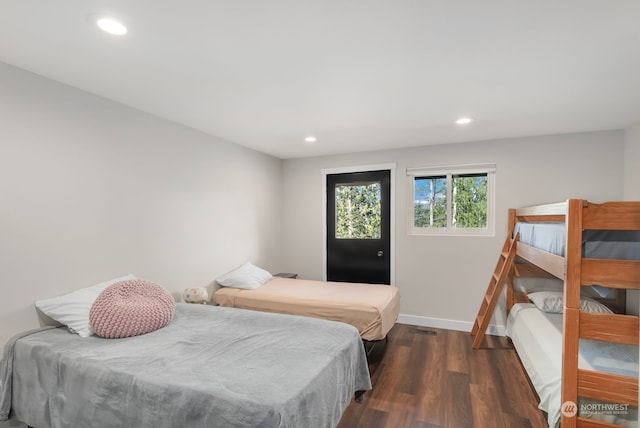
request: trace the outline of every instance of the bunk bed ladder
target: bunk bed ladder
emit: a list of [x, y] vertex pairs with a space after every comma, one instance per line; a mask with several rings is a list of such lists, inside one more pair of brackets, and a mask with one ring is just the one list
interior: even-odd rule
[[472, 329], [471, 334], [474, 337], [472, 345], [473, 349], [478, 349], [482, 342], [487, 328], [505, 284], [509, 277], [509, 273], [512, 268], [516, 253], [516, 247], [519, 234], [512, 238], [510, 233], [505, 240], [495, 269], [490, 280]]

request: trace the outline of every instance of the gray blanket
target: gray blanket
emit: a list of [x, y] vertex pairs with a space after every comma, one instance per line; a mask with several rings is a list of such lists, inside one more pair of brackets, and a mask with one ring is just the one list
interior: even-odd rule
[[325, 320], [199, 305], [178, 304], [174, 320], [166, 327], [145, 335], [123, 339], [82, 338], [62, 328], [31, 334], [8, 344], [4, 359], [12, 357], [12, 363], [2, 362], [0, 401], [0, 420], [6, 419], [9, 406], [13, 417], [37, 428], [64, 427], [334, 427], [356, 391], [371, 389], [365, 353], [357, 330], [349, 325]]

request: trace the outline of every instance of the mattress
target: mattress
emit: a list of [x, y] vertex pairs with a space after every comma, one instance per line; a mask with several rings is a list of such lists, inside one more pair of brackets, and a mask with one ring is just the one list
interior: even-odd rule
[[144, 335], [122, 339], [82, 338], [64, 328], [52, 329], [17, 338], [7, 345], [0, 369], [0, 420], [6, 420], [10, 408], [12, 417], [39, 428], [76, 426], [89, 428], [144, 427], [162, 428], [179, 427], [335, 427], [356, 391], [371, 389], [364, 346], [356, 329], [342, 323], [303, 317], [296, 317], [194, 304], [178, 304], [174, 318], [168, 326]]
[[[586, 230], [583, 234], [583, 257], [588, 258], [631, 260], [640, 260], [640, 231]], [[519, 223], [515, 225], [514, 233], [520, 233], [519, 241], [534, 247], [563, 257], [565, 253], [565, 223]]]
[[393, 286], [336, 282], [329, 282], [275, 277], [256, 290], [249, 290], [225, 287], [217, 290], [213, 296], [213, 301], [221, 306], [314, 317], [347, 323], [357, 328], [362, 338], [366, 340], [379, 340], [384, 338], [396, 321], [400, 311], [400, 296], [397, 288]]
[[[558, 426], [560, 418], [561, 394], [562, 340], [563, 315], [543, 312], [532, 304], [515, 304], [507, 319], [507, 334], [511, 339], [526, 371], [540, 399], [539, 408], [548, 413], [548, 425], [553, 428]], [[637, 377], [639, 368], [638, 359], [638, 347], [628, 345], [580, 339], [579, 367], [583, 369], [594, 370], [623, 375]], [[593, 414], [582, 412], [581, 416], [637, 428], [637, 408], [628, 407], [628, 413], [613, 414], [601, 412]], [[585, 404], [585, 409], [594, 408], [585, 400], [579, 404]]]

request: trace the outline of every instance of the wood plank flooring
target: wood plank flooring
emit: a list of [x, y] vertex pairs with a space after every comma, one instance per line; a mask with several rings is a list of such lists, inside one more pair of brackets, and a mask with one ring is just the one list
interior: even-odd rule
[[546, 427], [546, 414], [537, 409], [538, 399], [512, 346], [505, 337], [487, 336], [481, 350], [471, 350], [472, 337], [467, 333], [456, 331], [396, 324], [390, 332], [388, 347], [384, 358], [374, 366], [370, 366], [372, 373], [373, 390], [366, 393], [362, 404], [351, 402], [337, 428], [367, 427], [414, 428], [537, 428]]

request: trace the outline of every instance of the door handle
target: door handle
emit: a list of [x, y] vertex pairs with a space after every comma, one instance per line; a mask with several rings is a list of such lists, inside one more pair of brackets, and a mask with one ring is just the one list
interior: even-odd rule
[[382, 257], [384, 254], [385, 253], [381, 250], [380, 249], [377, 253], [378, 258], [379, 257]]

